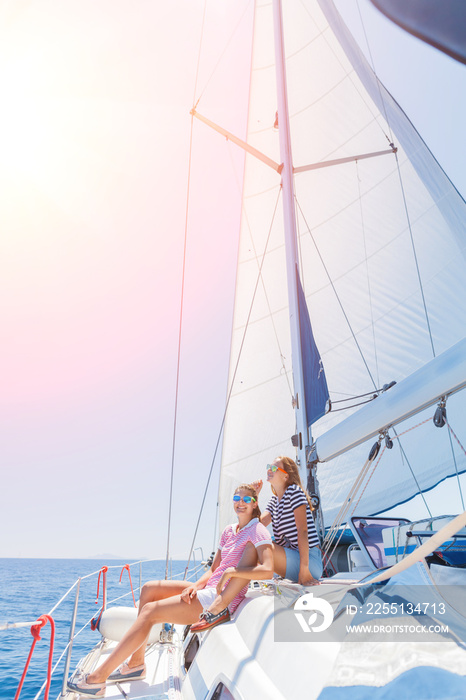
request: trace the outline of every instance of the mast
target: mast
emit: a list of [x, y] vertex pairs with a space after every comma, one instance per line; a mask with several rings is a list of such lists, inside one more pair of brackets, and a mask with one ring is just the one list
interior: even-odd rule
[[[304, 377], [300, 333], [298, 293], [298, 277], [299, 276], [297, 230], [294, 196], [293, 169], [286, 78], [284, 44], [281, 0], [273, 0], [276, 68], [278, 112], [278, 123], [281, 161], [284, 167], [281, 174], [283, 202], [286, 258], [291, 339], [294, 394], [294, 404], [297, 428], [297, 451], [299, 468], [302, 482], [305, 486], [308, 482], [307, 457], [312, 439], [308, 425], [307, 411], [305, 400]], [[318, 488], [314, 473], [312, 474], [315, 484], [316, 496]], [[323, 524], [320, 518], [319, 526], [322, 532]]]

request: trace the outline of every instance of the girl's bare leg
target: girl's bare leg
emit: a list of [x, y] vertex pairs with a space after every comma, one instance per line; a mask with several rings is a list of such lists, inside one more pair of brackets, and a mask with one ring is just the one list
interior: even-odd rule
[[[144, 607], [148, 603], [166, 599], [176, 595], [180, 595], [181, 593], [188, 585], [186, 581], [155, 580], [147, 582], [142, 588], [139, 602], [138, 617]], [[134, 667], [144, 664], [145, 651], [147, 645], [148, 635], [141, 646], [137, 649], [128, 661], [128, 667]]]
[[[226, 608], [233, 600], [236, 596], [249, 582], [248, 580], [235, 577], [230, 579], [228, 583], [221, 593], [209, 607], [207, 611], [217, 614]], [[237, 566], [240, 567], [252, 567], [256, 565], [258, 560], [257, 552], [255, 546], [249, 541]]]
[[283, 547], [274, 543], [272, 545], [274, 561], [274, 572], [280, 576], [285, 578], [286, 572], [286, 555], [285, 551]]
[[108, 677], [126, 658], [132, 654], [144, 644], [153, 625], [159, 622], [169, 621], [176, 624], [191, 624], [198, 620], [202, 607], [199, 602], [194, 598], [190, 604], [183, 602], [179, 594], [162, 600], [148, 603], [143, 607], [137, 619], [103, 664], [87, 677], [87, 683], [104, 683]]
[[164, 599], [181, 593], [189, 584], [187, 581], [154, 580], [144, 584], [141, 591], [138, 614], [139, 614], [146, 603]]

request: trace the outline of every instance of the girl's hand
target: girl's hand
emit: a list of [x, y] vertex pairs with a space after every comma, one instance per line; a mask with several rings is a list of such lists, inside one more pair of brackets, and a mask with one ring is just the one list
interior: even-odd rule
[[225, 585], [226, 581], [230, 578], [233, 573], [235, 573], [235, 568], [233, 567], [228, 567], [223, 573], [216, 587], [216, 592], [220, 595]]
[[194, 599], [197, 595], [197, 590], [195, 586], [196, 585], [190, 584], [192, 585], [187, 586], [182, 592], [180, 596], [184, 603], [190, 604], [193, 598]]
[[263, 482], [262, 480], [258, 480], [256, 481], [255, 481], [250, 484], [255, 490], [258, 496], [263, 486]]
[[307, 567], [302, 567], [304, 568], [300, 568], [298, 579], [298, 583], [302, 585], [309, 586], [320, 585], [320, 581], [314, 578]]

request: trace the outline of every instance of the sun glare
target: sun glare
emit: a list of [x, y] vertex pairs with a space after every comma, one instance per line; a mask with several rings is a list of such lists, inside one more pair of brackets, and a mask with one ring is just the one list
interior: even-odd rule
[[28, 176], [37, 177], [47, 165], [47, 153], [53, 146], [53, 116], [47, 108], [46, 97], [42, 92], [44, 87], [45, 77], [49, 73], [50, 67], [34, 45], [29, 43], [27, 34], [19, 36], [17, 32], [12, 32], [10, 37], [3, 37], [0, 55], [0, 93], [2, 97], [2, 109], [0, 113], [0, 145], [2, 157], [2, 168], [7, 171], [12, 169]]

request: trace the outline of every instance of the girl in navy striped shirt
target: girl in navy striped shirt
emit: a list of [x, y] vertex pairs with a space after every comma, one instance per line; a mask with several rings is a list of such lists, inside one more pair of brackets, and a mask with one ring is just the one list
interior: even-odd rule
[[[278, 575], [304, 585], [315, 585], [322, 574], [322, 561], [319, 541], [312, 514], [313, 509], [309, 498], [302, 486], [297, 465], [291, 458], [280, 456], [267, 466], [267, 479], [274, 495], [266, 507], [266, 511], [261, 517], [261, 522], [266, 526], [272, 523], [274, 538], [273, 550], [274, 558], [274, 570]], [[253, 484], [257, 491], [262, 487], [262, 480]]]

